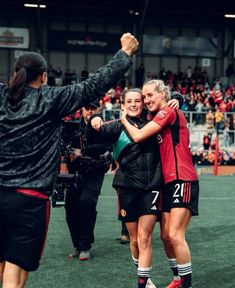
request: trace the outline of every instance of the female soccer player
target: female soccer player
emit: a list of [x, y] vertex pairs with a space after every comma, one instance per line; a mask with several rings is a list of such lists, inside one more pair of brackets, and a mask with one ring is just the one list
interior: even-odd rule
[[[119, 199], [120, 213], [123, 221], [125, 221], [130, 237], [130, 248], [132, 257], [134, 262], [138, 268], [137, 272], [138, 276], [138, 288], [150, 287], [154, 288], [155, 286], [150, 279], [150, 273], [152, 266], [152, 235], [159, 211], [160, 205], [161, 168], [158, 149], [155, 137], [151, 137], [141, 144], [137, 144], [132, 141], [123, 126], [120, 120], [107, 122], [101, 126], [96, 117], [91, 120], [92, 126], [99, 131], [92, 130], [88, 131], [88, 139], [92, 141], [113, 143], [114, 150], [113, 157], [118, 163], [118, 167], [113, 182], [113, 187], [117, 190]], [[124, 93], [122, 101], [127, 113], [127, 118], [130, 124], [141, 128], [148, 122], [144, 108], [141, 90], [136, 88], [128, 90]], [[172, 104], [178, 106], [178, 101], [174, 100]]]
[[[185, 234], [189, 224], [192, 215], [198, 215], [198, 209], [199, 185], [197, 174], [193, 165], [189, 144], [189, 132], [184, 114], [179, 110], [174, 110], [166, 105], [170, 96], [169, 88], [160, 80], [150, 80], [144, 84], [142, 91], [144, 102], [150, 112], [156, 112], [155, 116], [150, 122], [140, 129], [130, 124], [126, 116], [128, 111], [124, 108], [121, 120], [130, 135], [135, 142], [140, 143], [155, 135], [156, 139], [160, 146], [160, 152], [164, 181], [165, 183], [163, 191], [163, 204], [161, 224], [161, 235], [165, 248], [167, 257], [171, 260], [176, 262], [181, 281], [174, 287], [180, 287], [187, 288], [192, 287], [192, 276], [191, 257], [189, 248], [185, 238]], [[170, 283], [172, 288], [174, 283]]]

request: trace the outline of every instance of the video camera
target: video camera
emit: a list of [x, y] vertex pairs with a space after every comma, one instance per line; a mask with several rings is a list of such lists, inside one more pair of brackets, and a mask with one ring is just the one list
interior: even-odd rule
[[[81, 176], [75, 171], [73, 173], [65, 174], [58, 173], [60, 174], [58, 174], [56, 183], [54, 187], [51, 199], [52, 205], [52, 207], [61, 206], [65, 205], [64, 204], [66, 193], [70, 185], [74, 183], [78, 182]], [[63, 158], [63, 161], [67, 167], [69, 166], [71, 162], [70, 159], [70, 155], [73, 150], [72, 146], [71, 145], [71, 140], [74, 134], [74, 129], [78, 129], [77, 128], [79, 124], [79, 121], [64, 121], [62, 122], [61, 131], [60, 150], [61, 162]], [[60, 161], [60, 165], [61, 167], [61, 163]]]

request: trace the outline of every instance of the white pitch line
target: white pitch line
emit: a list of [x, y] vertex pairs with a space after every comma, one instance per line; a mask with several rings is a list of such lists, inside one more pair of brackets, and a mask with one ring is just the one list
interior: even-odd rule
[[209, 197], [200, 197], [199, 195], [199, 199], [206, 200], [235, 200], [235, 198], [229, 197], [213, 197], [215, 198]]
[[[202, 200], [226, 200], [224, 201], [228, 200], [232, 200], [235, 201], [235, 196], [234, 198], [230, 197], [200, 197], [199, 195], [199, 199]], [[102, 196], [102, 195], [98, 198], [109, 199], [115, 199], [113, 198], [117, 199], [117, 196]]]

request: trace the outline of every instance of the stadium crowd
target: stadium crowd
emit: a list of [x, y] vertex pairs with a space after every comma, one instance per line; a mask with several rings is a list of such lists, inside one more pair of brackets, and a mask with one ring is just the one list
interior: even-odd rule
[[[213, 79], [209, 79], [207, 72], [197, 65], [193, 70], [190, 66], [184, 72], [180, 69], [175, 73], [168, 69], [162, 68], [158, 75], [150, 72], [145, 73], [144, 65], [141, 63], [135, 72], [135, 87], [141, 87], [144, 82], [150, 79], [159, 78], [169, 85], [171, 89], [180, 92], [183, 96], [185, 101], [181, 108], [184, 112], [188, 121], [192, 125], [201, 129], [204, 133], [200, 140], [201, 145], [199, 150], [195, 151], [193, 155], [194, 163], [198, 165], [208, 165], [213, 164], [214, 160], [215, 139], [216, 131], [220, 134], [221, 141], [219, 145], [223, 148], [220, 152], [218, 162], [221, 165], [234, 165], [234, 160], [235, 156], [234, 145], [235, 117], [235, 87], [233, 79], [234, 75], [234, 69], [230, 64], [225, 72], [228, 85], [223, 85], [219, 76]], [[106, 120], [118, 119], [120, 117], [121, 101], [121, 94], [132, 85], [128, 85], [127, 80], [123, 78], [100, 99], [100, 107]], [[49, 82], [53, 85], [60, 85], [76, 83], [85, 79], [92, 74], [85, 70], [82, 70], [79, 77], [75, 72], [68, 68], [64, 74], [60, 68], [54, 69], [50, 65], [49, 70]], [[80, 118], [80, 111], [78, 111], [64, 120], [74, 120]]]
[[[207, 71], [198, 66], [193, 69], [189, 66], [184, 73], [179, 67], [178, 72], [174, 73], [168, 69], [163, 68], [160, 70], [158, 75], [150, 72], [145, 73], [145, 69], [142, 63], [135, 71], [135, 87], [141, 87], [146, 80], [159, 78], [170, 86], [172, 90], [176, 90], [182, 94], [185, 98], [185, 102], [182, 108], [184, 111], [207, 112], [211, 110], [214, 112], [220, 109], [220, 112], [235, 112], [235, 86], [231, 80], [234, 75], [234, 68], [229, 65], [225, 72], [228, 80], [228, 85], [223, 85], [220, 78], [218, 76], [213, 79], [209, 79]], [[74, 84], [86, 79], [87, 77], [92, 75], [93, 73], [86, 70], [81, 71], [79, 76], [76, 71], [68, 68], [64, 73], [60, 67], [54, 68], [50, 64], [48, 71], [48, 80], [50, 86], [59, 85]], [[119, 103], [121, 92], [128, 87], [126, 87], [127, 83], [126, 79], [121, 79], [117, 85], [112, 89], [109, 90], [102, 100], [102, 108], [107, 109], [115, 109], [119, 108]], [[195, 120], [197, 124], [202, 124], [204, 119], [198, 116]], [[133, 85], [129, 83], [128, 88]]]

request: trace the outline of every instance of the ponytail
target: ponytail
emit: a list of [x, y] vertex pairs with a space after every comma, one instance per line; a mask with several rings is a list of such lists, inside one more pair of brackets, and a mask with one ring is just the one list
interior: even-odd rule
[[13, 105], [14, 105], [20, 101], [23, 97], [24, 90], [26, 82], [27, 76], [27, 72], [25, 68], [24, 67], [15, 72], [15, 73], [13, 77], [9, 82], [9, 89], [8, 100], [12, 106]]
[[15, 65], [13, 77], [10, 79], [9, 83], [9, 87], [8, 100], [11, 105], [16, 105], [24, 96], [25, 86], [36, 80], [37, 80], [38, 76], [43, 74], [43, 73], [47, 71], [47, 65], [46, 61], [40, 54], [33, 52], [26, 52], [19, 56], [17, 60]]

